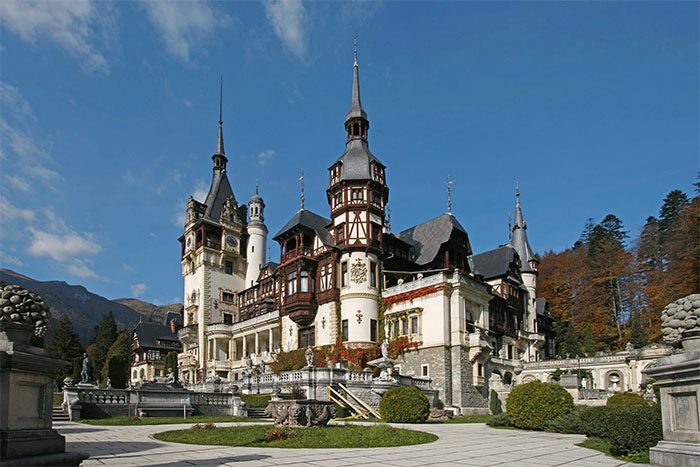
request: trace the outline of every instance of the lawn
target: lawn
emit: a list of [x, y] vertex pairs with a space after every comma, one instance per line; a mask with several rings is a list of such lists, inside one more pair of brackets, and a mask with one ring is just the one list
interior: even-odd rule
[[117, 417], [98, 419], [88, 419], [80, 420], [81, 423], [92, 425], [115, 426], [146, 425], [176, 424], [189, 423], [213, 423], [236, 422], [259, 422], [260, 420], [248, 418], [227, 416], [190, 416], [185, 419], [178, 417], [146, 417], [142, 418], [136, 417]]
[[632, 453], [624, 456], [614, 455], [611, 451], [611, 445], [609, 441], [599, 438], [589, 438], [576, 445], [583, 447], [593, 449], [615, 458], [628, 462], [634, 463], [649, 464], [650, 462], [649, 451]]
[[362, 426], [354, 425], [307, 428], [278, 428], [271, 426], [221, 427], [209, 429], [191, 429], [170, 431], [155, 434], [154, 438], [163, 441], [204, 445], [287, 448], [356, 448], [389, 447], [429, 443], [438, 439], [434, 434], [404, 429], [400, 429], [381, 424], [371, 426]]

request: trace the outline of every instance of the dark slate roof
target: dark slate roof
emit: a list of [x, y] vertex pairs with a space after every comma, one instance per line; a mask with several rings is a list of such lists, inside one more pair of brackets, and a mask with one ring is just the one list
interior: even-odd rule
[[506, 245], [498, 248], [474, 255], [471, 258], [475, 274], [481, 275], [486, 280], [496, 277], [507, 275], [511, 269], [511, 265], [517, 258], [517, 252], [511, 245]]
[[332, 246], [334, 243], [332, 236], [325, 227], [332, 222], [326, 218], [307, 210], [303, 209], [297, 212], [273, 238], [273, 240], [277, 240], [281, 236], [296, 226], [302, 226], [313, 230], [319, 238], [323, 244]]
[[409, 244], [413, 247], [413, 261], [421, 265], [430, 263], [436, 256], [442, 244], [448, 241], [452, 234], [454, 228], [466, 234], [468, 233], [452, 214], [444, 214], [435, 218], [405, 230], [395, 235], [399, 239]]
[[360, 139], [352, 139], [346, 145], [346, 149], [336, 162], [342, 162], [340, 180], [358, 180], [371, 179], [370, 161], [374, 161], [383, 166], [379, 159], [374, 156], [369, 149], [367, 141]]
[[159, 348], [173, 350], [177, 350], [172, 347], [160, 345], [155, 341], [159, 340], [163, 340], [179, 342], [179, 340], [176, 333], [172, 333], [170, 326], [152, 322], [140, 322], [134, 330], [140, 347], [149, 348]]
[[214, 170], [211, 186], [204, 203], [206, 207], [204, 218], [214, 222], [219, 223], [221, 214], [225, 203], [231, 196], [235, 198], [230, 184], [225, 171], [218, 170]]
[[527, 226], [524, 220], [520, 203], [520, 197], [519, 192], [516, 192], [516, 204], [515, 219], [513, 227], [512, 241], [511, 243], [518, 253], [521, 260], [521, 270], [525, 272], [529, 272], [533, 270], [530, 264], [530, 261], [537, 260], [531, 248], [526, 234]]
[[547, 308], [547, 303], [546, 299], [542, 297], [538, 297], [535, 301], [536, 313], [537, 315], [550, 317], [551, 316]]

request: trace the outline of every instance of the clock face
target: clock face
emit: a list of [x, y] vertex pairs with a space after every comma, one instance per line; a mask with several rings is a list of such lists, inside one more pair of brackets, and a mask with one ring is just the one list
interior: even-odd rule
[[226, 238], [226, 242], [229, 246], [234, 247], [238, 246], [238, 242], [237, 238], [232, 235], [228, 235]]

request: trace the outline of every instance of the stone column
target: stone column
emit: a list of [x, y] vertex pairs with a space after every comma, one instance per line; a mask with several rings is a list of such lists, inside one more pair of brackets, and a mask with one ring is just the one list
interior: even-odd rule
[[254, 333], [255, 343], [255, 354], [258, 355], [260, 354], [259, 339], [259, 333], [257, 332]]
[[52, 428], [52, 399], [55, 371], [66, 366], [67, 362], [52, 358], [44, 350], [27, 344], [31, 331], [24, 337], [15, 337], [9, 328], [25, 326], [6, 323], [0, 331], [0, 462], [3, 466], [20, 465], [79, 465], [88, 455], [77, 453], [65, 452], [65, 438]]
[[274, 351], [273, 344], [273, 330], [271, 327], [268, 331], [268, 353], [270, 353]]
[[245, 335], [243, 335], [242, 339], [242, 354], [241, 359], [243, 359], [246, 357], [247, 353], [247, 340]]

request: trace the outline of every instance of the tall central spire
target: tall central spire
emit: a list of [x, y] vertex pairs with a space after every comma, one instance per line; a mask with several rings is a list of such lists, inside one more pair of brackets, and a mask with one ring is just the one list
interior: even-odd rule
[[529, 243], [526, 232], [527, 226], [523, 217], [520, 201], [520, 193], [519, 188], [516, 184], [516, 203], [514, 223], [512, 227], [512, 245], [519, 255], [521, 262], [521, 271], [526, 272], [530, 272], [536, 270], [536, 265], [538, 261], [533, 252]]
[[220, 99], [218, 127], [218, 135], [216, 149], [216, 154], [225, 155], [224, 146], [222, 127], [223, 123], [222, 118], [222, 108], [223, 86], [223, 80], [221, 77], [220, 88]]
[[351, 107], [346, 116], [345, 125], [347, 132], [348, 141], [354, 139], [359, 139], [366, 140], [369, 123], [367, 119], [367, 115], [362, 106], [360, 94], [359, 67], [357, 52], [357, 40], [355, 36], [354, 42], [353, 83], [352, 92]]

